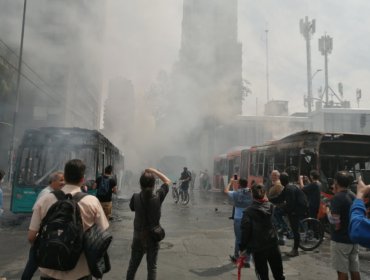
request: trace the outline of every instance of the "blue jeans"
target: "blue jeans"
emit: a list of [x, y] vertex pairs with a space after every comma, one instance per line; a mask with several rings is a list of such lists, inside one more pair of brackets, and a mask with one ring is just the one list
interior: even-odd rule
[[[241, 242], [241, 221], [242, 219], [237, 218], [236, 220], [234, 217], [234, 227], [235, 241], [234, 256], [235, 258], [239, 258], [239, 245]], [[249, 254], [247, 254], [247, 257], [246, 262], [249, 263], [251, 259], [251, 255]]]
[[24, 271], [22, 275], [21, 280], [31, 280], [34, 274], [38, 268], [36, 261], [34, 246], [32, 245], [29, 251], [29, 255], [27, 263], [24, 269]]
[[234, 217], [234, 228], [235, 240], [234, 257], [238, 258], [239, 256], [239, 245], [241, 241], [241, 219], [235, 219]]
[[280, 229], [284, 232], [286, 232], [289, 230], [288, 226], [283, 218], [284, 214], [284, 212], [281, 208], [277, 207], [275, 207], [273, 215], [273, 222], [274, 226], [278, 229]]
[[150, 239], [143, 241], [139, 238], [134, 237], [131, 248], [131, 256], [127, 273], [126, 280], [134, 280], [136, 272], [140, 264], [144, 254], [146, 253], [147, 265], [147, 273], [148, 271], [147, 278], [149, 280], [156, 280], [157, 263], [157, 259], [159, 248], [159, 243], [155, 242]]

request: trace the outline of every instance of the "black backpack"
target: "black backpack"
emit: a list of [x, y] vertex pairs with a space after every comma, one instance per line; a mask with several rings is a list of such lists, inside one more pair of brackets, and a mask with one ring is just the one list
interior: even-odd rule
[[108, 254], [108, 248], [110, 245], [113, 237], [112, 237], [111, 233], [106, 230], [102, 230], [98, 225], [95, 224], [87, 230], [84, 234], [84, 250], [87, 262], [91, 273], [94, 277], [98, 278], [102, 278], [104, 273], [109, 272], [111, 268], [110, 261]]
[[101, 179], [97, 188], [97, 196], [102, 197], [103, 197], [109, 194], [110, 188], [110, 177], [101, 176]]
[[59, 200], [50, 207], [46, 215], [42, 220], [38, 235], [34, 245], [36, 261], [39, 267], [47, 268], [56, 270], [65, 271], [71, 270], [75, 267], [83, 249], [83, 234], [84, 236], [83, 226], [78, 203], [87, 194], [79, 192], [73, 196], [70, 194], [65, 194], [62, 190], [52, 192], [57, 198]]

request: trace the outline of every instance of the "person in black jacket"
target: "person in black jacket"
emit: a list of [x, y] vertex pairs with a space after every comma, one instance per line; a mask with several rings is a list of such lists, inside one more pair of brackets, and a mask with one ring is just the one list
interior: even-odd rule
[[244, 212], [241, 224], [241, 241], [240, 246], [241, 254], [251, 253], [253, 256], [257, 278], [261, 280], [269, 280], [268, 263], [270, 267], [275, 280], [281, 280], [285, 279], [283, 268], [281, 253], [278, 244], [277, 234], [272, 223], [272, 218], [274, 207], [265, 197], [265, 187], [259, 184], [252, 187], [253, 203]]
[[[294, 242], [292, 250], [286, 254], [289, 257], [295, 257], [299, 255], [298, 249], [300, 244], [299, 223], [303, 218], [307, 216], [308, 206], [307, 198], [303, 192], [297, 184], [299, 176], [297, 167], [292, 166], [287, 168], [287, 173], [283, 172], [280, 177], [281, 183], [285, 186], [279, 197], [284, 200], [284, 204], [281, 208], [287, 216], [293, 233], [294, 238]], [[287, 185], [287, 177], [289, 182]]]
[[[164, 174], [153, 168], [147, 168], [140, 177], [141, 192], [133, 194], [129, 205], [131, 210], [135, 212], [133, 240], [131, 248], [131, 256], [126, 278], [128, 280], [133, 280], [144, 254], [147, 253], [147, 262], [148, 280], [156, 280], [157, 263], [157, 259], [159, 247], [159, 242], [152, 239], [149, 235], [151, 229], [160, 224], [161, 210], [161, 206], [168, 192], [171, 181]], [[156, 179], [157, 176], [163, 183], [162, 185], [155, 194], [153, 193]]]

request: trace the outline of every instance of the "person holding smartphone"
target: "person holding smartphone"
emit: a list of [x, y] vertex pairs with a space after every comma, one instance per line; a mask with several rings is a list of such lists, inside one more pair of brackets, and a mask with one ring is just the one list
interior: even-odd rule
[[[247, 186], [247, 180], [243, 178], [237, 180], [237, 177], [234, 176], [224, 190], [224, 191], [232, 200], [233, 205], [235, 209], [234, 216], [234, 225], [235, 243], [234, 254], [230, 256], [231, 261], [235, 263], [239, 257], [239, 245], [241, 241], [241, 221], [243, 216], [243, 212], [246, 208], [252, 204], [252, 195], [250, 190]], [[249, 260], [245, 263], [245, 267], [250, 267], [249, 258], [247, 259]], [[233, 190], [229, 190], [232, 186]]]
[[370, 248], [370, 234], [369, 236], [370, 228], [370, 219], [366, 217], [366, 212], [365, 199], [369, 199], [368, 196], [370, 193], [370, 185], [366, 185], [361, 176], [358, 178], [356, 199], [354, 201], [350, 209], [350, 214], [349, 235], [352, 242], [357, 243], [367, 248]]

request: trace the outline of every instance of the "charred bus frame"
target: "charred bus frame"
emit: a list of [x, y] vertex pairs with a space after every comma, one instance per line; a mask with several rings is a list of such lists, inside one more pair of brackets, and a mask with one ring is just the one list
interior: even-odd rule
[[45, 128], [33, 129], [27, 130], [24, 134], [22, 141], [18, 149], [13, 178], [11, 204], [11, 211], [15, 213], [25, 213], [30, 212], [39, 192], [48, 185], [48, 177], [53, 172], [64, 169], [64, 164], [69, 160], [75, 158], [83, 160], [86, 165], [86, 182], [91, 182], [95, 181], [96, 177], [103, 173], [106, 165], [114, 165], [114, 171], [117, 177], [118, 187], [122, 183], [124, 167], [124, 157], [116, 147], [105, 137], [99, 131], [77, 128], [68, 128], [46, 127]]

